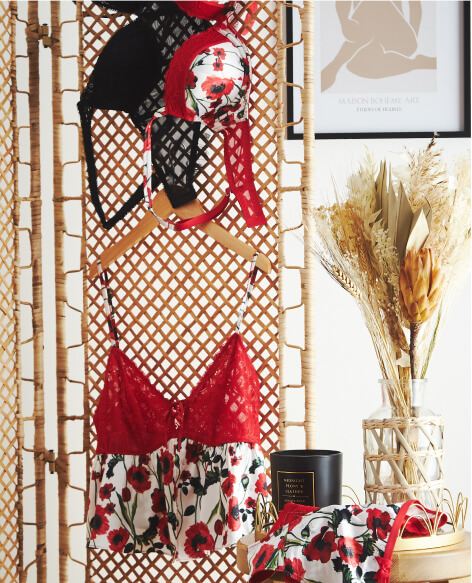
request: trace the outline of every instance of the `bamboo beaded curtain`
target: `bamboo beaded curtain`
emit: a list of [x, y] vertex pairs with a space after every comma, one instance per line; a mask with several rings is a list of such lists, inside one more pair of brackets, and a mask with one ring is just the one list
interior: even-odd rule
[[[90, 203], [83, 162], [80, 129], [75, 105], [100, 51], [112, 34], [130, 20], [128, 15], [107, 12], [87, 0], [78, 2], [49, 2], [49, 28], [40, 26], [37, 2], [0, 2], [2, 97], [0, 107], [3, 132], [0, 143], [2, 148], [0, 205], [5, 226], [0, 243], [2, 321], [0, 331], [2, 346], [0, 461], [2, 467], [0, 573], [1, 581], [124, 581], [147, 582], [240, 581], [233, 550], [215, 554], [202, 562], [178, 563], [156, 554], [117, 554], [85, 548], [86, 530], [84, 519], [90, 465], [96, 438], [91, 420], [100, 391], [109, 344], [102, 299], [96, 282], [87, 279], [87, 267], [101, 252], [135, 226], [146, 210], [141, 206], [108, 232], [102, 228]], [[309, 412], [303, 422], [286, 419], [290, 391], [304, 390], [307, 407], [311, 402], [311, 379], [302, 372], [300, 380], [292, 382], [284, 369], [285, 352], [295, 349], [306, 363], [312, 362], [308, 347], [288, 342], [285, 332], [287, 316], [307, 302], [308, 264], [289, 265], [284, 254], [285, 234], [303, 227], [303, 217], [283, 223], [280, 215], [288, 203], [306, 210], [310, 176], [307, 160], [287, 160], [283, 147], [287, 124], [284, 117], [285, 77], [284, 11], [289, 10], [299, 13], [306, 28], [304, 7], [280, 2], [260, 2], [251, 21], [243, 8], [238, 23], [251, 52], [254, 71], [251, 112], [255, 178], [269, 223], [261, 229], [246, 229], [238, 209], [232, 206], [220, 221], [224, 227], [268, 256], [274, 267], [270, 275], [259, 274], [242, 331], [261, 382], [261, 440], [266, 453], [285, 444], [286, 428], [302, 426], [311, 445], [312, 424]], [[197, 231], [181, 234], [156, 228], [151, 234], [109, 268], [122, 347], [168, 396], [186, 396], [222, 340], [233, 331], [250, 265]], [[97, 111], [93, 124], [94, 141], [101, 146], [97, 162], [101, 180], [101, 196], [111, 210], [141, 183], [141, 139], [129, 120], [115, 112]], [[53, 175], [50, 220], [54, 227], [54, 291], [42, 285], [42, 261], [53, 262], [53, 257], [43, 257], [41, 237], [46, 210], [41, 207], [39, 89], [40, 51], [51, 51]], [[54, 335], [55, 452], [46, 448], [43, 345], [45, 297], [53, 296]], [[208, 147], [208, 159], [197, 179], [198, 198], [208, 209], [226, 189], [221, 139], [216, 133]], [[280, 276], [290, 270], [299, 272], [304, 293], [292, 307], [281, 301]], [[289, 166], [295, 177], [290, 186], [283, 186], [283, 173]], [[46, 513], [52, 491], [56, 497], [57, 511]], [[309, 109], [304, 108], [305, 134], [310, 135]], [[312, 142], [305, 137], [305, 159]], [[29, 81], [22, 87], [17, 70]]]

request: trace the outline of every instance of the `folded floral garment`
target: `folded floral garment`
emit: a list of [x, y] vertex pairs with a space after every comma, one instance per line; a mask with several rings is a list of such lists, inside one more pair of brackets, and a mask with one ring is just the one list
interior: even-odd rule
[[[409, 501], [401, 505], [349, 505], [343, 506], [335, 505], [323, 508], [316, 508], [289, 503], [281, 511], [278, 520], [264, 539], [250, 546], [248, 550], [248, 559], [250, 570], [250, 583], [259, 583], [276, 573], [284, 574], [287, 583], [388, 583], [390, 579], [391, 560], [397, 536], [427, 536], [429, 532], [427, 520], [432, 526], [436, 513], [425, 508], [418, 501]], [[439, 518], [439, 526], [444, 525], [447, 519], [443, 513]]]

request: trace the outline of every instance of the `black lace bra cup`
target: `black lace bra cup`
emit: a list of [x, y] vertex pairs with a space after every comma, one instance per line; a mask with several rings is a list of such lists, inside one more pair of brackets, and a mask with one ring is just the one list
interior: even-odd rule
[[[82, 128], [89, 184], [92, 202], [103, 226], [109, 230], [138, 204], [144, 194], [142, 184], [114, 215], [107, 217], [100, 197], [92, 134], [92, 120], [95, 109], [113, 110], [126, 112], [142, 136], [152, 115], [164, 105], [164, 82], [165, 74], [175, 52], [187, 39], [211, 26], [210, 21], [188, 16], [175, 2], [94, 2], [105, 8], [136, 14], [137, 18], [131, 23], [118, 30], [105, 46], [99, 57], [78, 105]], [[206, 158], [205, 151], [209, 143], [210, 135], [204, 131], [199, 122], [192, 122], [166, 115], [153, 124], [152, 156], [155, 172], [152, 185], [153, 189], [162, 183], [174, 209], [196, 198], [193, 182]]]

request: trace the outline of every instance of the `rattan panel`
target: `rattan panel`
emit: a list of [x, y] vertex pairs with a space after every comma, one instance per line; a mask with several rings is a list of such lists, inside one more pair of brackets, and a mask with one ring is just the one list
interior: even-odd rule
[[15, 581], [18, 577], [19, 545], [19, 517], [18, 460], [17, 409], [18, 405], [17, 376], [17, 336], [15, 306], [15, 233], [14, 229], [15, 189], [14, 137], [15, 129], [13, 104], [14, 78], [11, 74], [15, 70], [14, 57], [13, 17], [10, 5], [3, 1], [0, 5], [0, 212], [1, 219], [0, 240], [0, 342], [1, 346], [0, 357], [0, 534], [0, 581]]
[[[187, 395], [218, 346], [233, 330], [248, 271], [248, 264], [195, 231], [189, 234], [168, 233], [158, 227], [141, 245], [129, 252], [110, 269], [122, 347], [142, 367], [167, 395]], [[246, 39], [252, 51], [255, 74], [252, 114], [256, 179], [269, 220], [268, 226], [255, 230], [246, 229], [238, 208], [234, 205], [220, 222], [234, 234], [248, 241], [271, 259], [275, 268], [270, 275], [259, 277], [245, 321], [244, 335], [262, 382], [261, 425], [264, 449], [268, 452], [278, 445], [278, 382], [277, 231], [276, 207], [278, 171], [276, 134], [278, 93], [276, 72], [277, 12], [276, 2], [262, 3]], [[242, 579], [236, 569], [234, 551], [216, 554], [205, 561], [185, 564], [174, 563], [157, 555], [120, 555], [99, 551], [89, 551], [88, 579], [92, 581], [187, 581], [236, 581]], [[127, 119], [113, 112], [95, 114], [93, 132], [103, 149], [98, 162], [101, 179], [101, 194], [111, 209], [139, 184], [141, 140]], [[93, 282], [88, 289], [88, 394], [91, 413], [98, 398], [109, 346], [101, 299], [97, 285]], [[80, 21], [85, 82], [101, 49], [112, 33], [126, 22], [126, 18], [118, 15], [104, 17], [100, 9], [83, 2]], [[86, 241], [87, 261], [93, 261], [111, 243], [124, 234], [144, 214], [142, 208], [132, 213], [127, 220], [106, 233], [101, 227], [88, 200], [86, 206]], [[211, 142], [210, 159], [198, 178], [199, 200], [212, 205], [225, 191], [221, 139], [217, 136]], [[94, 429], [90, 426], [91, 456], [95, 441]]]

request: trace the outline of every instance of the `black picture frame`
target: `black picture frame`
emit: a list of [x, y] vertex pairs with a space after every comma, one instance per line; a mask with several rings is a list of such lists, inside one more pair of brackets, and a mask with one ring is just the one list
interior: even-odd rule
[[[429, 132], [382, 132], [374, 133], [370, 132], [320, 133], [315, 133], [316, 139], [375, 139], [398, 138], [430, 138], [434, 133], [437, 137], [446, 138], [471, 138], [471, 72], [470, 7], [470, 0], [463, 0], [463, 40], [464, 58], [463, 62], [464, 88], [463, 94], [464, 104], [464, 128], [459, 131], [437, 132], [433, 129]], [[294, 88], [288, 85], [286, 94], [287, 106], [287, 122], [292, 123], [298, 120], [294, 120]], [[286, 73], [288, 83], [294, 83], [294, 48], [287, 48]], [[286, 10], [286, 40], [288, 45], [293, 42], [293, 9], [288, 6]], [[303, 140], [303, 133], [297, 130], [295, 126], [288, 126], [287, 131], [287, 140]]]

